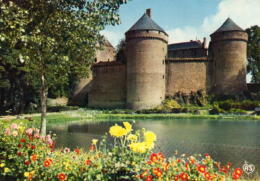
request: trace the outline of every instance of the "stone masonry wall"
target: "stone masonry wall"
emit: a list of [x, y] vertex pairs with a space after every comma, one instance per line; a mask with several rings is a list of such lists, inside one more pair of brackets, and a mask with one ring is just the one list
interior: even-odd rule
[[89, 107], [104, 108], [121, 108], [125, 107], [126, 99], [126, 66], [123, 64], [113, 61], [115, 62], [107, 62], [105, 63], [101, 62], [98, 64], [94, 65], [92, 70], [93, 72], [93, 79], [92, 88], [88, 95]]
[[166, 62], [166, 96], [173, 96], [178, 92], [189, 94], [189, 93], [198, 91], [199, 90], [207, 90], [207, 73], [208, 61], [206, 57], [205, 58], [201, 58], [171, 59], [167, 59]]

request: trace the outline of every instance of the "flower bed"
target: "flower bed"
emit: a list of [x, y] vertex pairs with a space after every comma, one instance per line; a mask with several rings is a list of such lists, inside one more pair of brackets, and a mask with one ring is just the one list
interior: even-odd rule
[[196, 180], [239, 180], [244, 172], [240, 168], [232, 169], [230, 164], [223, 166], [216, 162], [207, 154], [205, 156], [175, 157], [167, 158], [161, 153], [154, 153], [152, 152], [156, 139], [156, 135], [152, 132], [145, 129], [134, 131], [130, 123], [124, 121], [123, 126], [115, 125], [110, 128], [108, 136], [114, 138], [114, 143], [112, 147], [107, 145], [107, 135], [100, 141], [94, 139], [88, 151], [83, 150], [78, 148], [73, 150], [68, 148], [60, 149], [55, 149], [55, 141], [50, 134], [43, 138], [39, 134], [39, 130], [35, 128], [26, 128], [26, 123], [13, 123], [9, 121], [0, 121], [0, 178], [19, 180], [33, 180], [40, 181], [54, 180], [61, 181], [65, 180], [76, 181], [82, 180], [97, 181], [127, 181], [138, 180], [151, 181], [156, 180], [167, 181], [173, 180], [177, 181]]

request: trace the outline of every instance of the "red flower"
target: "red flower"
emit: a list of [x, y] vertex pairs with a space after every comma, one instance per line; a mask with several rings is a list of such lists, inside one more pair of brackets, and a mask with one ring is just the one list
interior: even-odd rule
[[243, 173], [242, 169], [238, 168], [236, 168], [233, 173], [234, 174], [241, 176]]
[[22, 143], [26, 143], [26, 140], [25, 139], [21, 139], [20, 142]]
[[180, 163], [182, 161], [179, 159], [177, 159], [177, 162]]
[[80, 148], [79, 150], [78, 148], [74, 150], [75, 153], [79, 155], [80, 153]]
[[207, 180], [210, 180], [211, 178], [210, 174], [207, 172], [206, 173], [205, 171], [204, 176]]
[[30, 157], [32, 161], [36, 161], [38, 157], [36, 156], [38, 155], [34, 154]]
[[158, 168], [154, 168], [153, 170], [153, 174], [157, 176], [158, 178], [162, 176], [163, 173], [162, 170], [161, 170]]
[[158, 158], [156, 153], [152, 153], [150, 156], [150, 160], [151, 162], [155, 162], [159, 159]]
[[48, 146], [50, 147], [48, 148], [51, 148], [53, 150], [55, 147], [55, 142], [54, 142]]
[[153, 179], [152, 180], [152, 175], [150, 175], [146, 177], [145, 181], [152, 181]]
[[179, 176], [175, 176], [174, 179], [174, 181], [178, 181], [179, 180]]
[[234, 180], [238, 180], [240, 177], [240, 175], [234, 173], [233, 172], [232, 177]]
[[190, 169], [189, 164], [188, 162], [185, 163], [186, 169], [187, 170], [189, 170]]
[[207, 153], [206, 152], [205, 157], [211, 156]]
[[22, 156], [22, 153], [21, 152], [17, 152], [18, 157], [19, 156]]
[[230, 168], [225, 166], [221, 168], [220, 167], [220, 171], [225, 173], [226, 175], [228, 173]]
[[165, 158], [164, 154], [160, 152], [157, 154], [159, 160], [163, 161]]
[[86, 160], [85, 163], [87, 165], [91, 165], [91, 160]]
[[37, 146], [33, 145], [32, 144], [31, 149], [36, 149], [36, 147]]
[[197, 170], [202, 173], [205, 173], [206, 171], [206, 166], [202, 165], [197, 165]]
[[147, 164], [150, 165], [152, 164], [152, 161], [147, 161]]
[[23, 163], [26, 165], [30, 165], [31, 162], [28, 160], [27, 160]]
[[46, 167], [49, 167], [52, 163], [53, 161], [50, 159], [46, 159], [43, 164], [45, 168]]
[[64, 173], [59, 173], [57, 176], [57, 178], [61, 181], [66, 180], [67, 177], [66, 176]]
[[187, 181], [189, 176], [188, 175], [188, 174], [184, 172], [180, 174], [179, 177], [182, 181]]
[[20, 144], [18, 144], [18, 148], [21, 148], [23, 146]]

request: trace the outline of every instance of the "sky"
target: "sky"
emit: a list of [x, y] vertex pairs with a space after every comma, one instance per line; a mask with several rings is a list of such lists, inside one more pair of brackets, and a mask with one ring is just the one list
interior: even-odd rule
[[120, 40], [124, 38], [124, 34], [144, 13], [147, 8], [152, 8], [152, 19], [169, 34], [169, 43], [173, 43], [194, 40], [198, 39], [201, 40], [206, 37], [209, 43], [209, 36], [222, 25], [225, 20], [229, 17], [237, 24], [244, 29], [254, 25], [260, 25], [260, 0], [130, 0], [129, 2], [121, 7], [120, 8], [119, 12], [121, 20], [121, 24], [116, 26], [108, 26], [102, 33], [115, 47]]

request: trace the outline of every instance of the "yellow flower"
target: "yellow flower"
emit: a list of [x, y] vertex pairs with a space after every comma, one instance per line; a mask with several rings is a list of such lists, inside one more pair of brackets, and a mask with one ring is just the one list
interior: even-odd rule
[[139, 142], [137, 143], [131, 143], [129, 146], [132, 151], [138, 153], [145, 153], [147, 150], [146, 143], [144, 142]]
[[24, 175], [25, 177], [29, 177], [30, 173], [29, 172], [25, 172]]
[[127, 122], [123, 122], [123, 124], [125, 128], [128, 133], [132, 131], [132, 125], [131, 124]]
[[121, 137], [127, 134], [127, 130], [124, 128], [120, 126], [116, 125], [111, 127], [110, 128], [109, 132], [111, 136], [116, 137]]
[[127, 140], [133, 141], [137, 141], [138, 137], [137, 136], [133, 134], [129, 134], [127, 137]]
[[92, 144], [95, 145], [97, 144], [98, 140], [99, 139], [92, 139]]
[[152, 142], [145, 142], [145, 143], [147, 150], [150, 150], [154, 148], [154, 143]]
[[19, 126], [19, 128], [18, 128], [20, 132], [24, 132], [25, 128], [24, 126]]
[[5, 166], [5, 163], [1, 163], [0, 166], [1, 168]]
[[10, 169], [6, 167], [5, 169], [4, 167], [4, 173], [6, 173], [10, 172]]
[[151, 142], [149, 143], [156, 141], [156, 136], [153, 132], [149, 131], [145, 131], [147, 132], [144, 132], [144, 136], [145, 142]]

